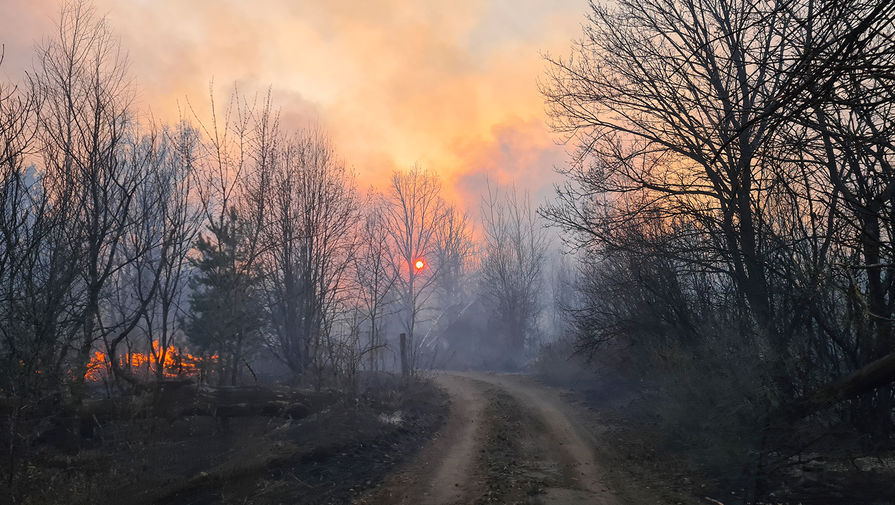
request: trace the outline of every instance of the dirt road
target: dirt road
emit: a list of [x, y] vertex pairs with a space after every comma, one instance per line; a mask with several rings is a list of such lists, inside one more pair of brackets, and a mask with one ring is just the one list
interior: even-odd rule
[[432, 378], [451, 396], [451, 413], [446, 425], [405, 470], [392, 476], [366, 496], [358, 500], [358, 504], [387, 504], [442, 505], [484, 503], [516, 503], [616, 505], [620, 503], [615, 494], [607, 487], [603, 472], [595, 460], [592, 441], [573, 408], [564, 403], [557, 391], [540, 385], [525, 376], [475, 373], [455, 373], [442, 372], [432, 374]]

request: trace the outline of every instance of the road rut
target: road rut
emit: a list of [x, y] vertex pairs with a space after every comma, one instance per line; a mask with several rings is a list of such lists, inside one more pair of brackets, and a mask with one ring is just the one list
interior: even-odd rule
[[[482, 503], [503, 503], [489, 488], [488, 483], [503, 479], [502, 471], [528, 486], [524, 499], [518, 494], [505, 497], [510, 503], [518, 502], [565, 505], [576, 504], [619, 505], [618, 498], [607, 485], [603, 471], [594, 457], [593, 442], [572, 408], [564, 402], [558, 391], [538, 384], [526, 376], [505, 374], [437, 372], [430, 377], [451, 396], [451, 412], [445, 426], [405, 470], [391, 476], [356, 504], [387, 504], [452, 505]], [[507, 462], [489, 467], [483, 462], [490, 437], [502, 436], [517, 450]], [[493, 419], [510, 419], [520, 428], [513, 433], [500, 433]]]

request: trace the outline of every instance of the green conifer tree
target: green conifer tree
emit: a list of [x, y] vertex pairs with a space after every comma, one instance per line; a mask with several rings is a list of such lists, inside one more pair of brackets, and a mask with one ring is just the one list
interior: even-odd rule
[[207, 355], [217, 354], [219, 358], [219, 383], [237, 385], [242, 362], [246, 362], [258, 345], [263, 322], [262, 309], [258, 295], [259, 276], [253, 265], [250, 238], [246, 224], [240, 220], [235, 209], [231, 209], [227, 219], [212, 227], [209, 236], [200, 235], [195, 247], [199, 255], [190, 261], [198, 273], [189, 282], [192, 292], [190, 296], [190, 314], [185, 325], [186, 333], [191, 343]]

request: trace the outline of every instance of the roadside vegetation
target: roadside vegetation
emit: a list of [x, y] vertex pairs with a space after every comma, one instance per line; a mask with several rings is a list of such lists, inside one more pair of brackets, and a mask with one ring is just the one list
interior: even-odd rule
[[723, 503], [883, 503], [891, 501], [895, 450], [895, 377], [893, 201], [893, 88], [895, 9], [890, 1], [783, 1], [625, 0], [591, 4], [583, 34], [566, 57], [550, 57], [543, 91], [554, 128], [575, 150], [555, 199], [541, 213], [563, 229], [578, 261], [575, 297], [568, 304], [574, 346], [613, 384], [635, 390], [629, 412], [661, 431], [671, 448], [688, 455], [731, 493]]

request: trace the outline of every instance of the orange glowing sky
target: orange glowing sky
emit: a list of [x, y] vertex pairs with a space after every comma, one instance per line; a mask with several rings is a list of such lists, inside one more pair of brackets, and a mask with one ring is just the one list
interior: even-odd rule
[[[396, 0], [94, 0], [97, 12], [105, 15], [129, 55], [131, 73], [138, 88], [138, 110], [164, 121], [176, 120], [188, 100], [201, 112], [208, 101], [209, 82], [213, 79], [219, 100], [226, 97], [235, 82], [243, 94], [262, 93], [270, 86], [284, 123], [294, 127], [320, 122], [333, 138], [339, 151], [358, 174], [361, 186], [380, 185], [394, 168], [407, 168], [416, 162], [441, 174], [452, 197], [476, 205], [486, 174], [500, 183], [514, 182], [540, 198], [549, 194], [549, 186], [558, 179], [552, 169], [566, 158], [545, 124], [544, 105], [536, 83], [544, 71], [543, 52], [564, 54], [578, 35], [586, 6], [585, 0], [400, 1]], [[0, 75], [16, 81], [31, 64], [34, 44], [51, 35], [59, 12], [59, 0], [0, 0], [0, 42], [6, 45], [6, 57]]]

